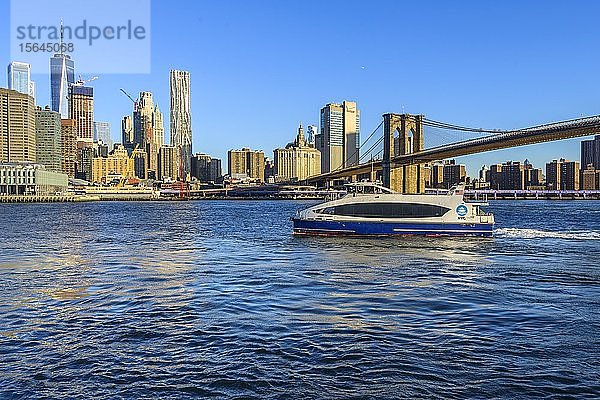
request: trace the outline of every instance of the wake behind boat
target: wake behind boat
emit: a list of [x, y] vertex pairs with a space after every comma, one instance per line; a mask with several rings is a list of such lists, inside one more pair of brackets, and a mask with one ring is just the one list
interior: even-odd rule
[[448, 191], [422, 194], [400, 194], [373, 182], [361, 182], [347, 185], [348, 193], [342, 198], [320, 204], [298, 212], [292, 220], [294, 234], [305, 235], [368, 235], [377, 236], [400, 235], [455, 236], [478, 236], [489, 237], [493, 236], [494, 215], [483, 212], [480, 208], [486, 202], [466, 202], [463, 197], [464, 187], [460, 186]]

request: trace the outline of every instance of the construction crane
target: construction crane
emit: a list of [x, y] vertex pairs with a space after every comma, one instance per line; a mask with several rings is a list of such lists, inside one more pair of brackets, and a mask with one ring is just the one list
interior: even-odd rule
[[139, 148], [139, 144], [136, 144], [136, 145], [130, 156], [127, 160], [127, 162], [125, 170], [122, 174], [118, 184], [116, 188], [122, 188], [124, 185], [131, 170], [134, 163], [135, 156], [136, 156]]
[[119, 90], [128, 97], [132, 102], [134, 107], [134, 112], [137, 107], [137, 101], [127, 92], [122, 88]]
[[83, 79], [83, 78], [80, 74], [79, 76], [79, 80], [74, 83], [73, 82], [73, 86], [82, 86], [85, 84], [96, 80], [100, 78], [97, 76], [90, 77], [89, 79]]
[[[130, 148], [136, 140], [135, 131], [132, 126], [128, 129], [123, 131], [123, 140], [125, 147]], [[134, 117], [138, 106], [137, 101], [127, 92], [122, 88], [119, 90], [132, 101], [133, 105], [133, 109]], [[140, 142], [135, 147], [131, 154], [132, 158], [138, 149]], [[120, 187], [122, 184], [120, 181]]]

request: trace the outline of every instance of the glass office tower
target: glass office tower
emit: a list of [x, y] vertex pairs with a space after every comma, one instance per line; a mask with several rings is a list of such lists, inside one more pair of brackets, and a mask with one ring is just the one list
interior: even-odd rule
[[56, 53], [50, 60], [51, 90], [51, 107], [52, 111], [60, 112], [62, 118], [66, 119], [69, 118], [68, 99], [69, 88], [74, 82], [74, 62], [68, 54]]
[[14, 61], [9, 64], [7, 69], [8, 75], [8, 88], [30, 96], [35, 98], [35, 85], [33, 81], [31, 81], [30, 64], [21, 62]]

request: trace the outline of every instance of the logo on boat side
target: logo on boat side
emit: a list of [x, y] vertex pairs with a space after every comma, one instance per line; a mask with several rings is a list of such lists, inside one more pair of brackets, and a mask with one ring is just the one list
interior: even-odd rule
[[457, 214], [462, 217], [462, 216], [466, 216], [468, 212], [468, 209], [466, 205], [462, 204], [461, 203], [458, 207], [457, 205], [456, 212]]

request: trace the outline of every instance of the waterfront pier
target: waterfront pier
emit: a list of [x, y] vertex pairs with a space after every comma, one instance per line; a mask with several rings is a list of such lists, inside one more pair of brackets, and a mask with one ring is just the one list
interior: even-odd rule
[[465, 190], [465, 199], [476, 200], [561, 200], [600, 200], [600, 190]]

